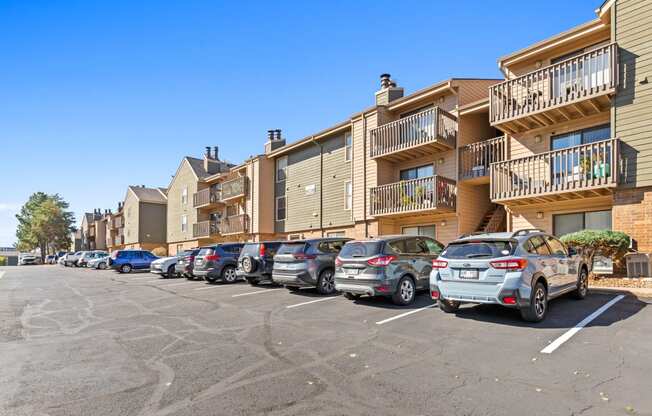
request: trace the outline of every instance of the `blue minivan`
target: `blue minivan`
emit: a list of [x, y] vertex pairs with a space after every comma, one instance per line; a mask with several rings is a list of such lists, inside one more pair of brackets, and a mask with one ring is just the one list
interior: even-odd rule
[[152, 262], [159, 258], [147, 250], [131, 249], [125, 250], [117, 250], [112, 253], [109, 259], [109, 267], [121, 273], [129, 273], [133, 270], [148, 270]]

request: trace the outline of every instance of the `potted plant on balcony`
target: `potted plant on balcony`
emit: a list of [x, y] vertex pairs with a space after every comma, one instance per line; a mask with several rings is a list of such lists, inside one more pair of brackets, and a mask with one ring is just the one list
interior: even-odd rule
[[582, 156], [579, 160], [579, 166], [580, 174], [584, 176], [587, 179], [591, 179], [591, 158], [588, 156]]

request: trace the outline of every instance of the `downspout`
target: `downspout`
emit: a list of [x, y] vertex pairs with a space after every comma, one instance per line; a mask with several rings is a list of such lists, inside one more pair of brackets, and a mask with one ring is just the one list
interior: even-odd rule
[[321, 237], [324, 237], [323, 220], [323, 145], [319, 143], [315, 140], [314, 136], [311, 136], [312, 143], [319, 147], [320, 157], [319, 185], [319, 225], [320, 229]]
[[366, 113], [362, 113], [363, 129], [363, 217], [365, 232], [365, 239], [369, 236], [368, 228], [367, 213], [367, 124]]

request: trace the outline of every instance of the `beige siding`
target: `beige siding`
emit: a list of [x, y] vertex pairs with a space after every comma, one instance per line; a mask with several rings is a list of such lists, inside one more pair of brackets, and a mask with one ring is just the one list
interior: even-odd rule
[[403, 227], [434, 225], [435, 227], [436, 239], [442, 243], [446, 244], [458, 237], [458, 221], [454, 214], [437, 214], [433, 215], [415, 216], [410, 218], [390, 219], [384, 219], [380, 220], [379, 225], [380, 235], [397, 234], [401, 234]]
[[475, 232], [482, 219], [491, 207], [491, 202], [489, 196], [489, 185], [481, 185], [477, 186], [458, 183], [457, 190], [457, 210], [459, 225], [459, 234]]
[[[187, 161], [184, 159], [168, 190], [167, 227], [166, 225], [167, 242], [173, 245], [178, 242], [193, 240], [192, 231], [192, 225], [198, 221], [197, 210], [193, 208], [193, 194], [197, 192], [198, 188], [198, 181]], [[181, 219], [184, 214], [188, 216], [188, 228], [186, 232], [181, 232]], [[188, 204], [182, 204], [182, 192], [186, 186], [188, 189]], [[202, 220], [208, 218], [201, 218]]]
[[488, 97], [488, 90], [490, 86], [500, 82], [499, 80], [459, 80], [455, 82], [459, 87], [458, 90], [458, 105], [461, 106], [475, 102]]
[[139, 202], [135, 195], [130, 191], [128, 191], [124, 201], [124, 228], [125, 244], [134, 244], [138, 243], [139, 235]]
[[640, 187], [652, 185], [652, 18], [652, 1], [618, 0], [615, 7], [615, 39], [619, 46], [620, 62], [620, 85], [615, 102], [614, 115], [616, 136], [620, 137], [624, 144], [622, 152], [626, 162], [626, 186], [635, 186]]
[[335, 227], [352, 224], [352, 214], [351, 210], [345, 210], [345, 183], [351, 180], [351, 162], [345, 160], [344, 135], [339, 135], [325, 141], [323, 145], [323, 228]]

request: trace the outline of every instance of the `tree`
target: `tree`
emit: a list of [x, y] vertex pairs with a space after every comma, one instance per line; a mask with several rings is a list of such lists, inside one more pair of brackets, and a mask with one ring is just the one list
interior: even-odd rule
[[616, 270], [623, 270], [624, 258], [629, 249], [631, 239], [627, 234], [618, 231], [600, 230], [583, 230], [565, 235], [559, 239], [567, 245], [581, 251], [588, 260], [592, 263], [595, 255], [601, 255], [613, 259]]
[[57, 194], [49, 195], [42, 192], [38, 192], [31, 195], [27, 202], [22, 207], [20, 213], [16, 215], [18, 226], [16, 234], [18, 241], [17, 246], [19, 250], [24, 251], [40, 248], [42, 259], [52, 251], [67, 249], [71, 244], [70, 235], [74, 228], [74, 214], [67, 210], [70, 205]]

